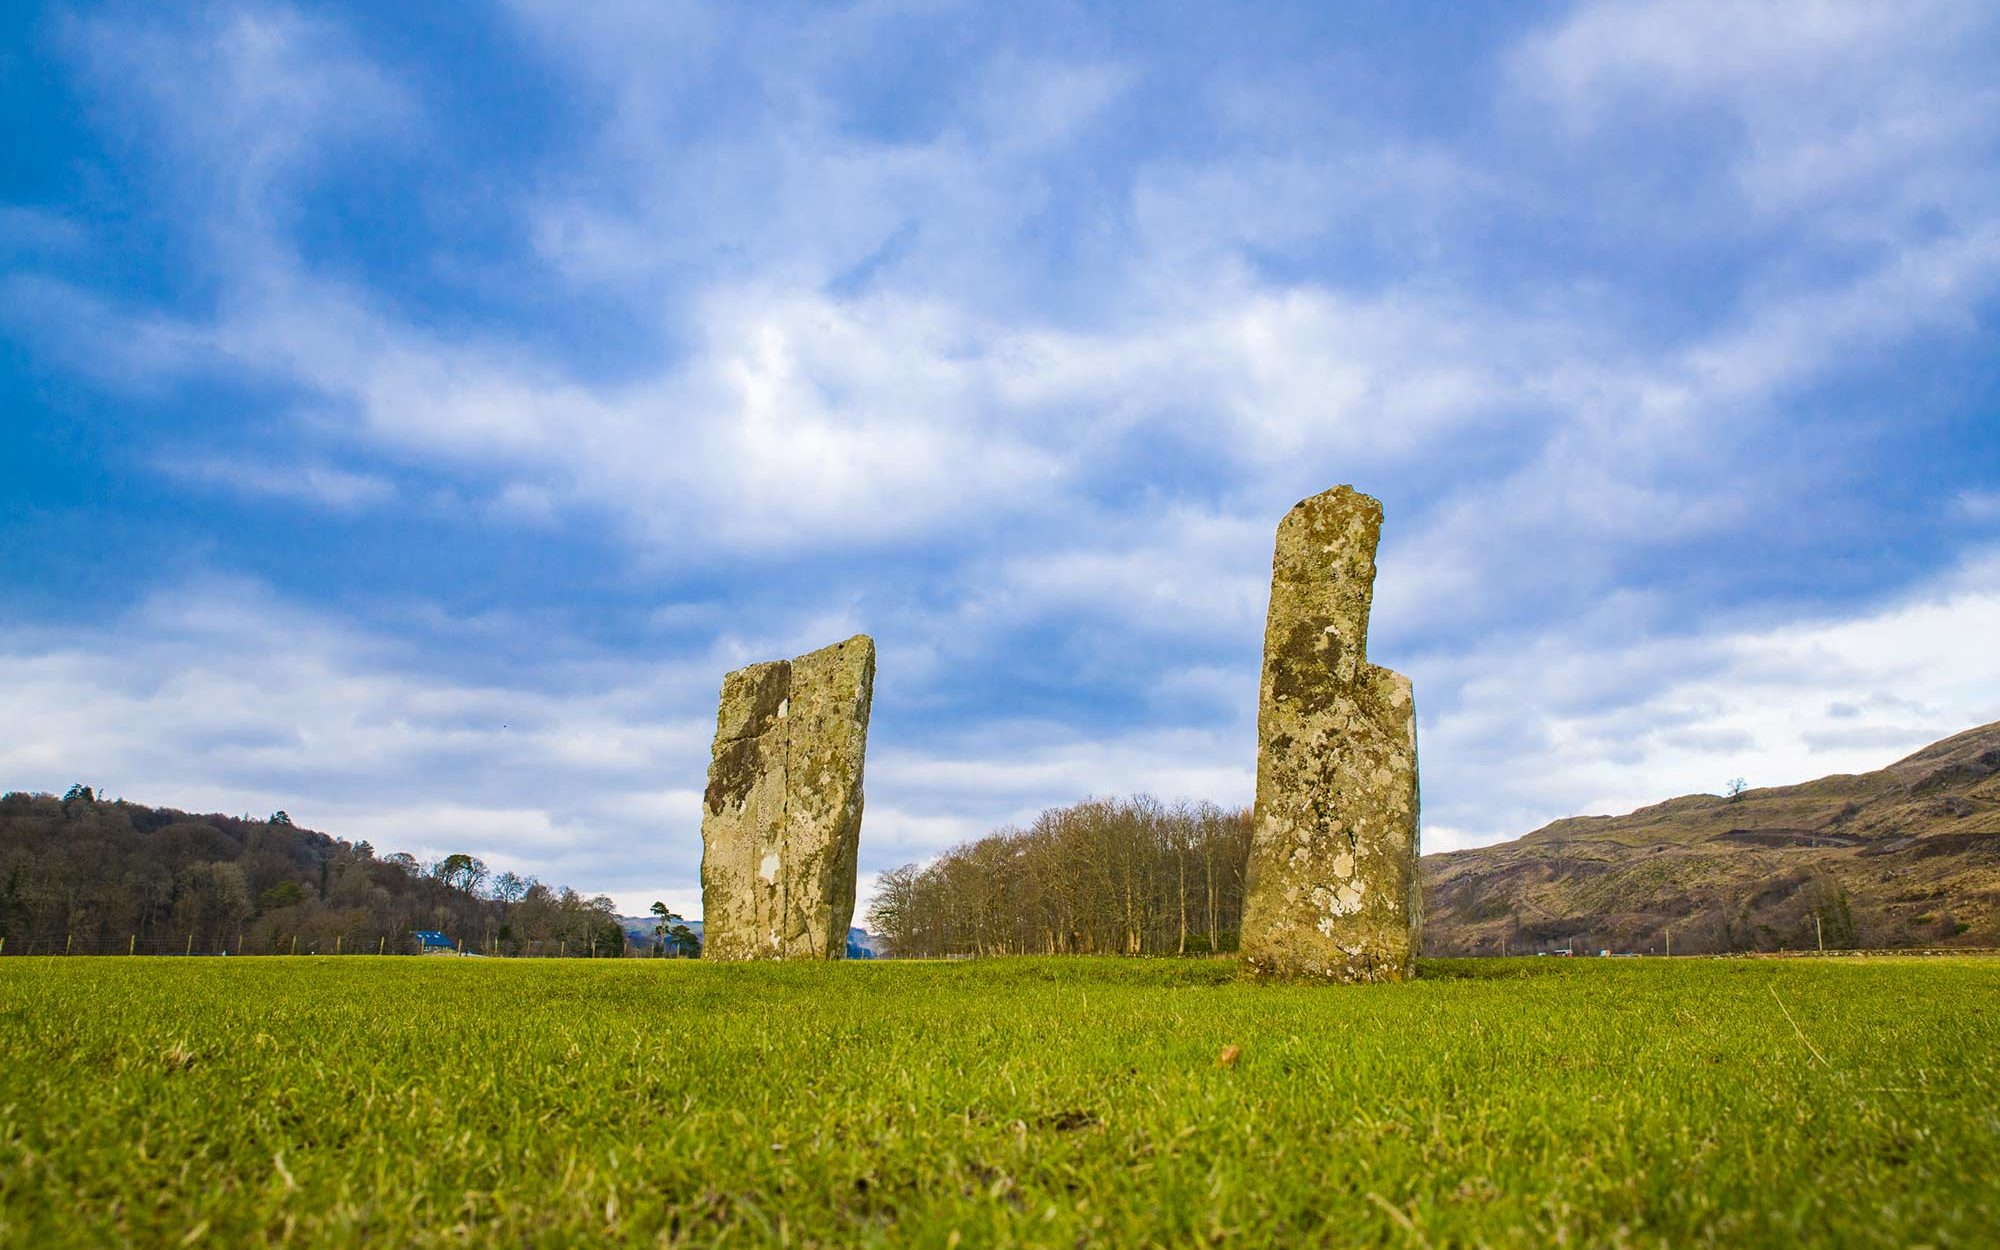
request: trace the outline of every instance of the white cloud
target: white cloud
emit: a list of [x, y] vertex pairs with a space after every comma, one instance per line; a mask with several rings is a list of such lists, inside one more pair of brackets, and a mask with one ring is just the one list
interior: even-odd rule
[[[148, 601], [108, 629], [0, 635], [0, 682], [9, 723], [37, 725], [37, 734], [0, 746], [0, 771], [19, 787], [58, 790], [79, 779], [137, 800], [256, 814], [284, 807], [303, 823], [422, 855], [469, 849], [495, 865], [611, 894], [630, 912], [659, 897], [698, 913], [699, 809], [715, 677], [736, 655], [673, 662], [538, 666], [508, 684], [458, 681], [426, 669], [404, 641], [331, 624], [243, 583], [196, 583]], [[1713, 791], [1739, 773], [1764, 786], [1871, 768], [2000, 711], [2000, 554], [1898, 601], [1856, 616], [1575, 650], [1572, 639], [1504, 640], [1468, 655], [1418, 658], [1409, 668], [1419, 692], [1429, 848], [1447, 849], [1514, 836], [1560, 815], [1623, 811], [1685, 791]], [[1149, 792], [1165, 798], [1248, 803], [1254, 785], [1254, 663], [1192, 675], [1236, 706], [1208, 729], [1129, 724], [1089, 734], [1054, 721], [982, 719], [946, 732], [909, 733], [879, 715], [870, 763], [863, 861], [874, 873], [1090, 794]]]
[[1058, 620], [1073, 623], [1106, 618], [1130, 642], [1134, 636], [1177, 639], [1253, 639], [1261, 634], [1269, 573], [1271, 526], [1207, 511], [1161, 506], [1145, 517], [1107, 516], [1033, 552], [1010, 555], [989, 572], [975, 572], [962, 620], [989, 619], [1017, 622]]
[[[965, 532], [1035, 534], [1100, 520], [1090, 495], [1138, 445], [1168, 439], [1199, 464], [1231, 520], [1252, 527], [1331, 476], [1372, 486], [1468, 443], [1535, 449], [1504, 472], [1467, 479], [1446, 507], [1392, 530], [1397, 556], [1424, 573], [1384, 587], [1388, 612], [1480, 615], [1524, 570], [1489, 554], [1587, 543], [1594, 550], [1539, 566], [1613, 575], [1650, 547], [1744, 526], [1767, 464], [1730, 464], [1736, 446], [1781, 397], [1868, 351], [1888, 351], [1917, 333], [1964, 332], [2000, 277], [2000, 217], [1897, 249], [1843, 279], [1751, 291], [1742, 311], [1678, 348], [1626, 341], [1593, 299], [1523, 308], [1423, 274], [1362, 295], [1306, 276], [1276, 281], [1243, 262], [1245, 249], [1290, 247], [1351, 217], [1373, 221], [1508, 195], [1507, 176], [1478, 154], [1374, 141], [1352, 150], [1143, 164], [1131, 176], [1132, 241], [1110, 251], [1094, 320], [1041, 315], [1004, 261], [1010, 236], [1048, 207], [1029, 170], [1097, 123], [1135, 79], [1130, 66], [998, 58], [940, 113], [949, 122], [916, 143], [873, 140], [843, 128], [823, 75], [869, 40], [867, 19], [835, 15], [755, 69], [786, 92], [719, 119], [712, 137], [689, 125], [693, 85], [663, 71], [756, 36], [719, 14], [603, 10], [588, 19], [528, 3], [516, 11], [557, 62], [619, 107], [565, 178], [543, 179], [520, 211], [579, 246], [548, 244], [544, 256], [596, 291], [643, 290], [633, 308], [678, 349], [636, 380], [595, 383], [497, 333], [418, 327], [376, 294], [311, 269], [284, 230], [285, 180], [313, 148], [404, 125], [421, 106], [331, 27], [273, 10], [236, 9], [189, 40], [217, 80], [198, 90], [163, 75], [171, 47], [157, 31], [109, 60], [130, 70], [166, 117], [200, 113], [181, 139], [216, 160], [268, 151], [243, 196], [205, 209], [242, 234], [215, 320], [131, 333], [100, 311], [75, 327], [108, 349], [151, 343], [128, 371], [163, 370], [165, 353], [309, 389], [315, 429], [334, 428], [353, 453], [494, 476], [495, 514], [546, 525], [566, 511], [612, 515], [640, 545], [680, 554], [938, 543]], [[1564, 108], [1616, 108], [1632, 66], [1658, 70], [1665, 90], [1774, 109], [1754, 85], [1772, 56], [1786, 101], [1811, 106], [1818, 77], [1860, 55], [1886, 20], [1812, 9], [1781, 23], [1703, 6], [1587, 8], [1519, 54], [1518, 70]], [[919, 240], [907, 268], [848, 299], [826, 286], [912, 226]], [[1052, 556], [1028, 542], [1014, 563], [1045, 584], [1117, 553]], [[1865, 108], [1816, 113], [1821, 132], [1866, 123]], [[1855, 80], [1893, 96], [1921, 68]], [[1900, 26], [1891, 42], [1929, 53], [1943, 45]], [[1152, 543], [1154, 563], [1201, 555]], [[1967, 101], [1979, 91], [1953, 79], [1937, 89]], [[1961, 144], [1912, 159], [1950, 165]]]
[[2000, 551], [1975, 559], [1950, 576], [1862, 613], [1648, 640], [1615, 638], [1581, 649], [1573, 637], [1509, 638], [1473, 652], [1414, 666], [1421, 710], [1426, 687], [1454, 693], [1425, 717], [1421, 743], [1427, 807], [1449, 849], [1518, 835], [1560, 816], [1620, 813], [1682, 793], [1716, 793], [1737, 774], [1758, 786], [1796, 783], [1834, 773], [1871, 771], [1931, 742], [2000, 715]]
[[[135, 394], [215, 375], [295, 394], [312, 453], [293, 463], [199, 455], [164, 467], [231, 490], [350, 508], [412, 503], [429, 471], [441, 499], [528, 527], [609, 521], [652, 566], [768, 565], [835, 551], [847, 578], [765, 611], [733, 595], [659, 609], [653, 624], [703, 636], [705, 653], [585, 672], [546, 664], [493, 681], [431, 672], [425, 654], [240, 589], [188, 588], [95, 635], [7, 639], [5, 698], [41, 738], [0, 747], [10, 780], [59, 788], [85, 768], [140, 799], [289, 811], [394, 846], [400, 821], [456, 831], [491, 859], [614, 891], [628, 908], [687, 899], [714, 681], [723, 669], [870, 628], [910, 704], [933, 705], [957, 666], [996, 666], [1023, 631], [1061, 625], [1080, 702], [1122, 682], [1155, 701], [1113, 730], [1001, 719], [976, 706], [921, 744], [879, 721], [866, 855], [922, 856], [1043, 805], [1111, 791], [1248, 801], [1256, 670], [1271, 527], [1295, 498], [1344, 479], [1391, 497], [1373, 653], [1417, 679], [1435, 845], [1492, 839], [1586, 808], [1621, 809], [1742, 773], [1761, 783], [1862, 766], [1991, 714], [1998, 680], [1973, 643], [1996, 632], [1984, 565], [1881, 610], [1792, 624], [1701, 622], [1657, 586], [1660, 553], [1712, 548], [1729, 560], [1826, 491], [1821, 468], [1767, 454], [1796, 394], [1915, 344], [1977, 340], [2000, 277], [1995, 89], [1957, 48], [1972, 8], [1585, 4], [1523, 44], [1492, 110], [1559, 119], [1547, 148], [1305, 130], [1246, 94], [1228, 116], [1235, 143], [1094, 165], [1091, 148], [1148, 82], [1145, 64], [1000, 55], [967, 74], [908, 135], [874, 137], [845, 114], [833, 72], [875, 38], [865, 10], [817, 14], [812, 36], [761, 43], [754, 15], [696, 6], [521, 4], [513, 8], [594, 123], [494, 206], [533, 245], [508, 261], [627, 317], [658, 358], [596, 374], [479, 317], [419, 319], [397, 295], [314, 260], [294, 211], [332, 156], [409, 151], [432, 127], [418, 89], [375, 64], [336, 25], [273, 6], [225, 6], [187, 27], [93, 19], [76, 27], [103, 94], [160, 160], [154, 186], [200, 242], [212, 301], [172, 313], [25, 272], [0, 289], [8, 321], [52, 361]], [[1663, 331], [1647, 323], [1677, 299], [1601, 260], [1508, 282], [1457, 233], [1482, 214], [1533, 213], [1541, 160], [1624, 144], [1648, 115], [1719, 138], [1732, 222], [1645, 219], [1641, 233], [1770, 231], [1712, 311]], [[1367, 230], [1384, 240], [1385, 275], [1355, 281], [1311, 258]], [[419, 621], [481, 644], [520, 622]], [[61, 251], [46, 221], [5, 217], [0, 228]], [[864, 567], [885, 550], [931, 557], [919, 574]], [[1023, 260], [1042, 233], [1063, 235], [1062, 265]], [[1990, 520], [1992, 492], [1969, 490], [1958, 514]]]
[[214, 486], [243, 496], [293, 499], [342, 511], [381, 506], [394, 500], [398, 494], [393, 482], [376, 474], [358, 473], [323, 464], [263, 462], [240, 458], [221, 459], [198, 457], [163, 457], [158, 466], [170, 475], [193, 482]]
[[[195, 13], [98, 14], [68, 21], [64, 30], [106, 98], [123, 110], [122, 124], [165, 142], [171, 152], [153, 172], [157, 181], [209, 199], [230, 225], [275, 228], [272, 193], [279, 184], [316, 177], [330, 152], [355, 144], [406, 143], [421, 124], [421, 111], [404, 87], [352, 45], [340, 26], [283, 4], [241, 2], [208, 6]], [[227, 239], [231, 250], [256, 246], [263, 240], [240, 232]]]
[[65, 254], [79, 252], [88, 242], [89, 233], [83, 225], [64, 214], [15, 204], [0, 203], [0, 256], [16, 253], [46, 253]]
[[2000, 136], [2000, 97], [1983, 47], [1994, 32], [1991, 6], [1954, 0], [1878, 5], [1809, 0], [1779, 5], [1747, 5], [1718, 0], [1611, 0], [1582, 6], [1551, 30], [1522, 44], [1514, 63], [1518, 87], [1552, 101], [1573, 135], [1615, 131], [1635, 111], [1657, 106], [1684, 111], [1719, 105], [1741, 129], [1734, 166], [1746, 203], [1759, 215], [1813, 214], [1812, 228], [1876, 239], [1913, 211], [1961, 209], [1973, 202], [1990, 214], [1997, 194], [1981, 160], [1967, 160]]
[[554, 492], [544, 486], [521, 482], [512, 482], [503, 487], [489, 504], [489, 511], [497, 517], [523, 524], [544, 527], [553, 526], [557, 521], [559, 510]]
[[[977, 833], [1001, 823], [1025, 823], [1043, 808], [1098, 795], [1149, 793], [1164, 799], [1248, 804], [1254, 792], [1255, 737], [1253, 725], [1242, 721], [1210, 729], [1135, 727], [1090, 736], [1058, 723], [991, 721], [969, 732], [933, 738], [919, 748], [898, 744], [871, 750], [869, 781], [891, 791], [900, 810], [952, 813], [953, 819], [932, 831], [965, 833], [964, 817], [980, 823]], [[1254, 670], [1249, 700], [1254, 714]]]
[[[105, 628], [0, 632], [0, 697], [7, 723], [37, 727], [0, 745], [0, 772], [13, 787], [59, 791], [78, 779], [137, 801], [259, 814], [283, 807], [300, 822], [389, 850], [431, 853], [470, 849], [500, 866], [540, 872], [588, 890], [613, 890], [642, 873], [685, 884], [698, 866], [698, 792], [708, 745], [714, 661], [698, 656], [671, 663], [629, 663], [607, 671], [550, 661], [508, 683], [468, 681], [431, 670], [411, 640], [323, 620], [248, 583], [209, 580], [161, 591]], [[662, 791], [660, 781], [684, 777], [685, 786]]]
[[[139, 802], [258, 815], [284, 808], [300, 823], [378, 848], [427, 856], [468, 850], [492, 865], [611, 895], [630, 913], [662, 897], [687, 914], [699, 914], [700, 808], [717, 678], [742, 658], [729, 653], [663, 662], [544, 663], [500, 681], [469, 681], [431, 670], [409, 639], [319, 617], [248, 582], [209, 579], [159, 593], [105, 628], [0, 632], [0, 717], [37, 731], [0, 744], [0, 771], [14, 788], [60, 791], [76, 780]], [[1040, 807], [1089, 794], [1146, 790], [1171, 798], [1248, 798], [1251, 743], [1247, 731], [1134, 730], [1092, 740], [1054, 723], [983, 724], [972, 734], [915, 737], [877, 719], [862, 861], [871, 872], [928, 856], [1006, 820], [1027, 821]]]
[[30, 346], [42, 358], [93, 383], [128, 396], [147, 397], [159, 395], [186, 378], [196, 363], [213, 353], [213, 336], [209, 329], [166, 314], [130, 307], [53, 277], [26, 271], [0, 275], [0, 323], [12, 337]]

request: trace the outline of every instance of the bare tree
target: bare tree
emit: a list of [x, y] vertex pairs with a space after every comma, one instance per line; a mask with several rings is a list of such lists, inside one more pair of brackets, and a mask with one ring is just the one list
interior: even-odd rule
[[[1003, 829], [949, 851], [928, 866], [907, 865], [883, 876], [867, 918], [885, 939], [892, 953], [904, 956], [1019, 953], [1187, 954], [1233, 948], [1249, 841], [1249, 813], [1204, 804], [1169, 807], [1146, 795], [1128, 799], [1093, 799], [1043, 812], [1028, 829]], [[1206, 920], [1203, 933], [1196, 935], [1196, 919]]]

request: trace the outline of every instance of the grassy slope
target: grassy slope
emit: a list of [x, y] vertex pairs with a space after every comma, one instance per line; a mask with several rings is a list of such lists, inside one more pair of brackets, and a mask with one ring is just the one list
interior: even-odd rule
[[2000, 722], [1960, 733], [1874, 773], [1832, 776], [1798, 785], [1750, 790], [1734, 801], [1711, 795], [1682, 796], [1623, 816], [1566, 818], [1509, 843], [1425, 857], [1427, 949], [1439, 954], [1483, 954], [1583, 933], [1596, 946], [1659, 951], [1667, 928], [1675, 929], [1675, 950], [1722, 949], [1726, 924], [1731, 942], [1768, 948], [1812, 942], [1809, 915], [1845, 890], [1854, 924], [1851, 944], [1870, 946], [2000, 946]]
[[1407, 986], [1337, 988], [1240, 985], [1228, 963], [1067, 959], [947, 964], [720, 966], [686, 962], [498, 962], [343, 959], [6, 959], [0, 976], [0, 1244], [622, 1244], [947, 1244], [1074, 1244], [1379, 1242], [1387, 1244], [1990, 1244], [2000, 1205], [1989, 1161], [2000, 1156], [2000, 961], [1498, 961], [1426, 967], [1431, 979]]

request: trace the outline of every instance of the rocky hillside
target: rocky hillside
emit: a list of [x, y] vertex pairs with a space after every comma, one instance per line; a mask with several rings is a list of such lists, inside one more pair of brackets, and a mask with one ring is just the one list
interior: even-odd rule
[[1626, 815], [1567, 818], [1504, 844], [1425, 857], [1426, 951], [1437, 956], [1561, 949], [1660, 951], [1699, 952], [1837, 947], [2000, 946], [2000, 721], [1946, 739], [1874, 773], [1831, 776], [1798, 785], [1744, 791], [1740, 796], [1686, 795]]

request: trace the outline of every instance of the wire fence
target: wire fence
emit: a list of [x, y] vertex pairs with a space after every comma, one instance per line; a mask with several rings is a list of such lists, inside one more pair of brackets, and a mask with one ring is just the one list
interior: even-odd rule
[[97, 956], [210, 957], [233, 956], [440, 956], [494, 958], [686, 958], [671, 944], [563, 938], [537, 939], [453, 938], [443, 943], [428, 941], [413, 934], [313, 934], [245, 931], [225, 934], [211, 933], [101, 935], [0, 935], [0, 956]]
[[[559, 938], [525, 940], [489, 938], [472, 942], [454, 938], [449, 944], [427, 943], [416, 936], [279, 933], [245, 932], [228, 935], [181, 934], [129, 935], [122, 938], [66, 934], [60, 937], [36, 935], [0, 935], [0, 957], [132, 957], [409, 956], [530, 959], [697, 958], [667, 943]], [[2000, 947], [1934, 945], [1774, 951], [1688, 951], [1683, 954], [1702, 957], [1771, 958], [1967, 955], [2000, 956]], [[1519, 947], [1508, 954], [1572, 954], [1570, 949]], [[1634, 956], [1640, 952], [1600, 952], [1577, 945], [1574, 954]], [[949, 960], [973, 959], [971, 954], [957, 953], [940, 957]]]

